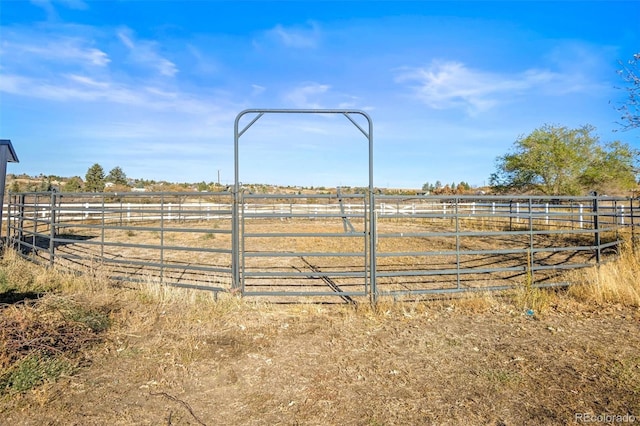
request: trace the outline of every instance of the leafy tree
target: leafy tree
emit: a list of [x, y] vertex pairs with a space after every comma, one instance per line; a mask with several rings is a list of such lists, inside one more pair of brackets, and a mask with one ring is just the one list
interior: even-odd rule
[[38, 191], [47, 192], [51, 191], [53, 190], [53, 186], [50, 177], [46, 177], [48, 178], [42, 180], [39, 185], [38, 187]]
[[622, 191], [632, 189], [635, 185], [637, 171], [635, 167], [639, 152], [618, 141], [603, 145], [599, 143], [599, 138], [591, 133], [596, 129], [589, 125], [576, 129], [546, 125], [535, 130], [530, 135], [516, 139], [512, 152], [497, 158], [495, 171], [490, 178], [490, 185], [497, 191], [529, 191], [538, 192], [548, 195], [578, 195], [594, 190], [605, 190]]
[[625, 63], [620, 60], [621, 69], [617, 71], [625, 83], [624, 89], [628, 92], [627, 101], [616, 109], [621, 113], [622, 126], [622, 130], [628, 130], [636, 128], [640, 128], [640, 53], [635, 53], [632, 58]]
[[105, 187], [105, 177], [103, 168], [97, 163], [89, 168], [86, 174], [85, 179], [85, 190], [88, 192], [102, 192]]
[[422, 190], [424, 192], [432, 192], [434, 189], [434, 185], [428, 182], [427, 181], [424, 185], [423, 183]]
[[471, 188], [469, 184], [463, 181], [461, 181], [457, 186], [455, 189], [457, 193], [464, 193], [470, 190]]
[[74, 176], [74, 177], [69, 178], [65, 183], [62, 188], [62, 191], [67, 192], [78, 192], [82, 190], [83, 184], [82, 178], [78, 176]]
[[123, 170], [118, 166], [111, 169], [105, 180], [114, 184], [119, 185], [127, 185], [128, 182], [127, 177]]
[[636, 179], [637, 169], [634, 167], [637, 161], [638, 151], [630, 148], [629, 146], [618, 141], [614, 141], [605, 145], [605, 147], [597, 147], [595, 158], [580, 178], [582, 186], [586, 188], [592, 188], [602, 192], [606, 192], [633, 189], [636, 185]]

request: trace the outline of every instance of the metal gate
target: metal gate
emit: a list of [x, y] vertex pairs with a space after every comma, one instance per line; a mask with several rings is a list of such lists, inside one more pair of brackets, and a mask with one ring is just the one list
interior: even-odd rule
[[[251, 109], [240, 112], [236, 117], [234, 129], [234, 199], [232, 240], [233, 264], [233, 281], [235, 288], [244, 294], [263, 295], [274, 295], [278, 294], [320, 296], [337, 294], [348, 300], [353, 296], [375, 295], [375, 245], [373, 234], [375, 227], [375, 215], [369, 206], [373, 206], [373, 132], [372, 119], [364, 112], [359, 110], [307, 109]], [[346, 198], [340, 195], [326, 196], [319, 194], [313, 197], [322, 201], [317, 211], [301, 211], [294, 208], [296, 196], [274, 196], [245, 194], [241, 191], [239, 149], [239, 138], [258, 120], [265, 114], [325, 114], [344, 115], [368, 140], [368, 190], [366, 195], [351, 195]], [[299, 242], [314, 239], [337, 241], [335, 249], [320, 251], [296, 248], [309, 246]], [[269, 232], [253, 232], [252, 224], [266, 220], [275, 222]], [[323, 219], [322, 229], [306, 230], [298, 224], [313, 220]], [[269, 202], [278, 199], [285, 204], [289, 202], [289, 211], [282, 207], [269, 209]], [[366, 129], [355, 121], [354, 116], [364, 117], [367, 122]], [[240, 128], [240, 120], [247, 115], [254, 116], [244, 127]], [[330, 267], [325, 267], [319, 260], [333, 259]], [[349, 201], [346, 210], [345, 199]]]
[[369, 262], [368, 247], [370, 232], [366, 199], [364, 195], [289, 195], [262, 195], [246, 194], [241, 197], [240, 274], [242, 293], [246, 295], [281, 296], [287, 295], [310, 296], [339, 296], [350, 303], [352, 297], [368, 295], [372, 274]]

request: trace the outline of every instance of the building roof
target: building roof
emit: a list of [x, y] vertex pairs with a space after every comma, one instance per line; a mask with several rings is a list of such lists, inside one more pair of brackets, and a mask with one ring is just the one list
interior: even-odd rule
[[0, 150], [2, 146], [7, 146], [8, 150], [8, 154], [7, 159], [8, 162], [19, 162], [17, 155], [12, 145], [10, 140], [6, 139], [0, 139]]

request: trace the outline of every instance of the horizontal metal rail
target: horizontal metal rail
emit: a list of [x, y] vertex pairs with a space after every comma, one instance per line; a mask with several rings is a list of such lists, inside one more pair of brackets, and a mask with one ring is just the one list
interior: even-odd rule
[[[235, 205], [233, 192], [205, 193], [32, 193], [10, 194], [5, 221], [7, 243], [33, 262], [77, 268], [104, 265], [114, 279], [136, 282], [150, 279], [163, 285], [210, 290], [216, 292], [241, 290], [242, 294], [254, 296], [355, 297], [399, 296], [507, 289], [529, 280], [537, 287], [567, 285], [561, 272], [603, 263], [618, 251], [618, 246], [630, 235], [634, 241], [640, 201], [634, 198], [596, 197], [456, 196], [391, 196], [379, 194], [338, 194], [239, 194]], [[233, 209], [237, 207], [239, 256], [234, 255]], [[238, 267], [241, 285], [234, 287], [234, 262], [242, 262]], [[369, 259], [371, 248], [375, 248], [374, 263]]]

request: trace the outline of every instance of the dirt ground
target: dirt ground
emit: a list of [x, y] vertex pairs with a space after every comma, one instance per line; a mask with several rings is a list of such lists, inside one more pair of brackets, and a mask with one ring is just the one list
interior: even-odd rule
[[548, 425], [580, 423], [593, 418], [640, 421], [640, 309], [615, 305], [593, 306], [559, 295], [542, 312], [526, 310], [506, 296], [496, 295], [457, 300], [394, 303], [381, 302], [375, 310], [368, 305], [272, 304], [228, 297], [217, 301], [207, 300], [187, 303], [166, 297], [133, 295], [126, 288], [112, 296], [110, 316], [113, 324], [106, 338], [87, 351], [84, 364], [76, 374], [23, 393], [0, 398], [0, 423], [8, 425], [275, 425], [279, 424], [334, 425], [468, 424], [473, 425]]

